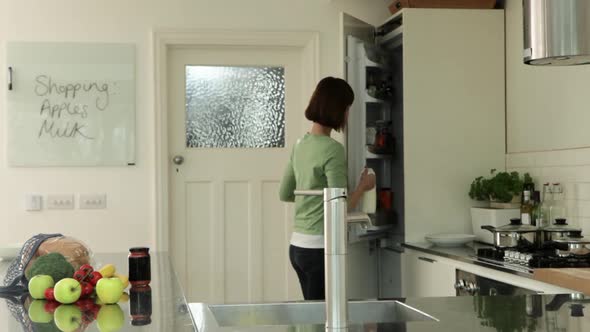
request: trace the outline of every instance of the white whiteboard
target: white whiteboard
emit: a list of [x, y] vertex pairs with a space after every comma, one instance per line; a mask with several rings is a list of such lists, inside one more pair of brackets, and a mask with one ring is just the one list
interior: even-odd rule
[[135, 46], [126, 44], [44, 43], [9, 42], [7, 46], [7, 66], [12, 69], [12, 90], [7, 90], [7, 159], [10, 166], [110, 166], [134, 164], [135, 142]]

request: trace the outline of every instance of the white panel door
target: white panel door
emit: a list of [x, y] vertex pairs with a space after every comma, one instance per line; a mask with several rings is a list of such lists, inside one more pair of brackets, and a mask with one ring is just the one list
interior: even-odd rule
[[[293, 48], [201, 47], [197, 48], [179, 47], [168, 50], [168, 122], [170, 161], [171, 257], [190, 302], [227, 303], [296, 300], [301, 298], [298, 282], [288, 258], [288, 246], [293, 220], [292, 208], [278, 200], [279, 182], [294, 143], [302, 133], [304, 103], [302, 99], [302, 55], [300, 50]], [[284, 98], [284, 129], [280, 128], [282, 122], [279, 99]], [[175, 155], [185, 159], [181, 165], [173, 163]], [[284, 143], [279, 139], [284, 132]]]

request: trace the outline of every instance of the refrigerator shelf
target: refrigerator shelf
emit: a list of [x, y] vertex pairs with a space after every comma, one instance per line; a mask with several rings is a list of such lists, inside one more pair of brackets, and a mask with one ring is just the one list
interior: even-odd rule
[[375, 103], [384, 104], [389, 103], [385, 100], [379, 99], [371, 96], [365, 91], [363, 98], [364, 102], [367, 103]]
[[369, 152], [367, 147], [366, 155], [366, 159], [392, 159], [392, 155], [390, 154], [376, 154]]

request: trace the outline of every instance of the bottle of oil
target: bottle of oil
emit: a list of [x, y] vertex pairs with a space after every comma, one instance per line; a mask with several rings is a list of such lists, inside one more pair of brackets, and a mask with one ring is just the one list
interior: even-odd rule
[[532, 216], [534, 207], [531, 198], [531, 192], [525, 189], [524, 194], [524, 199], [521, 205], [521, 216], [522, 224], [526, 225], [530, 225], [533, 224], [533, 218]]
[[557, 218], [558, 219], [567, 218], [566, 213], [566, 209], [565, 205], [563, 188], [560, 183], [553, 183], [553, 203], [550, 208], [550, 223], [553, 224]]

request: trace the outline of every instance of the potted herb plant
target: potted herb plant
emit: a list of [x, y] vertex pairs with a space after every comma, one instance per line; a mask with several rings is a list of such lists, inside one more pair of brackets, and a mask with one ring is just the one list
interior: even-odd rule
[[484, 202], [485, 207], [471, 207], [471, 214], [474, 234], [477, 236], [477, 240], [488, 243], [493, 243], [492, 234], [481, 230], [481, 226], [485, 225], [500, 226], [508, 224], [511, 218], [518, 218], [520, 215], [521, 194], [525, 183], [532, 182], [530, 175], [526, 173], [521, 177], [518, 172], [497, 172], [496, 169], [492, 169], [488, 177], [479, 176], [471, 184], [468, 196], [474, 200]]
[[518, 172], [496, 172], [496, 169], [491, 169], [491, 177], [485, 178], [481, 175], [472, 182], [469, 193], [470, 198], [479, 201], [490, 202], [490, 208], [519, 208], [521, 201], [521, 194], [523, 189], [524, 183], [532, 182], [531, 176], [527, 173], [521, 178]]

